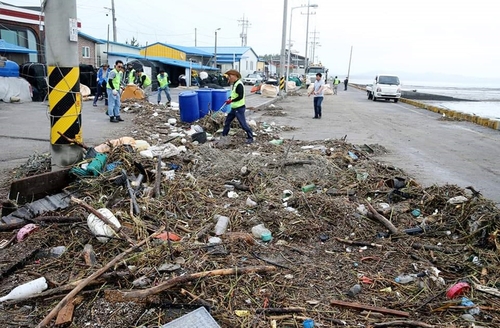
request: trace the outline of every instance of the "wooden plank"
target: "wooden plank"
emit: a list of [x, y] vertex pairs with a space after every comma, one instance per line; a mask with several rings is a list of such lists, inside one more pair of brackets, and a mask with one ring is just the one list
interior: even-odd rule
[[370, 311], [387, 314], [391, 314], [397, 316], [405, 317], [409, 317], [410, 314], [407, 312], [379, 307], [367, 305], [359, 303], [355, 303], [347, 302], [336, 300], [331, 300], [330, 303], [333, 306], [337, 306], [355, 309], [360, 310], [365, 310]]
[[69, 174], [69, 168], [64, 170], [44, 173], [20, 179], [12, 182], [9, 195], [9, 199], [16, 201], [18, 205], [21, 205], [35, 201], [49, 195], [51, 195], [61, 191], [71, 182], [71, 178]]
[[56, 319], [55, 325], [59, 325], [68, 324], [72, 322], [74, 311], [75, 306], [79, 304], [83, 299], [83, 297], [79, 296], [76, 297], [76, 298], [68, 302], [59, 312]]

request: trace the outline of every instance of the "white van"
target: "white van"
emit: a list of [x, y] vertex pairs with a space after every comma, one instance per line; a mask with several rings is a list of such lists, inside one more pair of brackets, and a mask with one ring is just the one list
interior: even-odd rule
[[368, 98], [374, 101], [380, 98], [388, 100], [393, 99], [396, 104], [401, 96], [401, 84], [398, 76], [394, 75], [386, 74], [378, 74], [375, 78], [370, 90], [367, 90]]

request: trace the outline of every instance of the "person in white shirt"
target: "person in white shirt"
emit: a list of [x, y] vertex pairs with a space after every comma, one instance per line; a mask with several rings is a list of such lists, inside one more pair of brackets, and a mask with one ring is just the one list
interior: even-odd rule
[[313, 102], [314, 104], [314, 115], [313, 119], [321, 119], [322, 115], [321, 106], [324, 96], [323, 94], [325, 86], [325, 82], [322, 79], [322, 74], [317, 72], [316, 76], [316, 80], [314, 83], [314, 87], [312, 91], [313, 92], [307, 93], [309, 97], [312, 93], [314, 96]]

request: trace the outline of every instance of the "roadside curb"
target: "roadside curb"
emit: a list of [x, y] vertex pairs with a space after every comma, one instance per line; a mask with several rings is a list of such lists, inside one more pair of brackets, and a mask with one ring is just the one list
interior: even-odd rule
[[[400, 98], [399, 102], [400, 101], [416, 107], [424, 109], [440, 114], [444, 114], [446, 117], [464, 121], [468, 121], [486, 127], [496, 130], [500, 130], [500, 119], [487, 118], [465, 113], [443, 108], [436, 106], [426, 104], [415, 100], [404, 98]], [[358, 85], [351, 85], [351, 86], [362, 91], [366, 91], [365, 88]]]

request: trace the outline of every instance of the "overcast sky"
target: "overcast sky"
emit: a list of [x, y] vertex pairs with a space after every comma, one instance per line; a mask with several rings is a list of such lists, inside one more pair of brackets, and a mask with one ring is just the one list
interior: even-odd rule
[[[428, 72], [500, 79], [500, 22], [497, 2], [490, 0], [431, 0], [404, 1], [400, 0], [309, 0], [310, 4], [317, 4], [318, 8], [311, 8], [309, 23], [309, 42], [316, 41], [315, 59], [330, 68], [330, 74], [345, 76], [349, 65], [349, 54], [352, 47], [351, 75], [373, 72], [396, 73], [423, 73]], [[198, 46], [213, 46], [215, 42], [215, 31], [218, 27], [218, 46], [241, 46], [242, 19], [248, 20], [247, 43], [259, 56], [279, 53], [281, 48], [284, 0], [115, 0], [118, 43], [135, 37], [142, 45], [161, 42], [194, 47], [196, 38]], [[111, 0], [77, 0], [78, 17], [82, 25], [82, 32], [101, 38], [107, 39], [107, 26], [111, 23], [111, 13], [103, 7], [111, 7]], [[307, 9], [298, 8], [293, 10], [292, 27], [292, 49], [304, 56], [305, 50]], [[288, 0], [287, 20], [289, 25], [291, 8], [309, 4], [308, 0]], [[19, 5], [39, 5], [40, 0], [10, 0]], [[287, 43], [289, 30], [288, 25], [285, 32]], [[308, 45], [309, 55], [312, 47]]]

